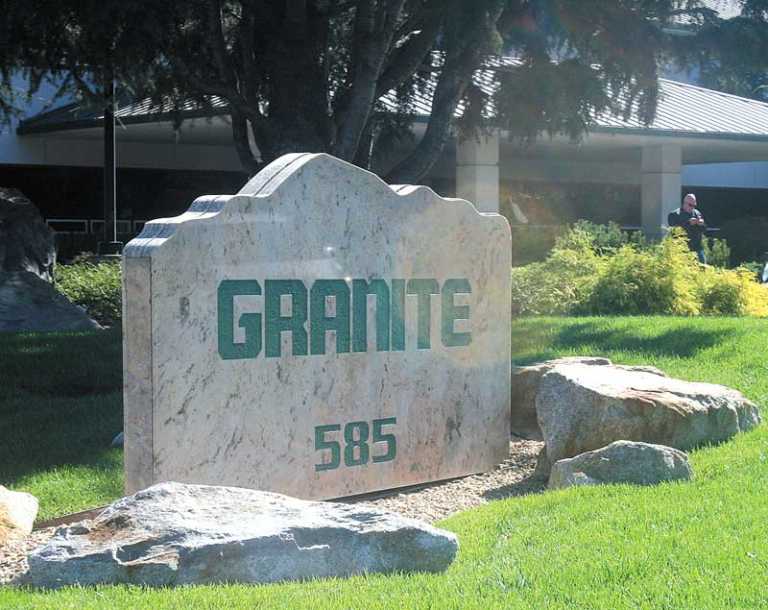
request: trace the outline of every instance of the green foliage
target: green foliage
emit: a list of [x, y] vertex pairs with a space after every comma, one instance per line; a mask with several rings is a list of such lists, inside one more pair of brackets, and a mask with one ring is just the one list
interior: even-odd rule
[[[675, 229], [668, 238], [657, 244], [631, 243], [617, 227], [601, 227], [585, 222], [579, 222], [557, 240], [555, 248], [545, 261], [512, 270], [512, 315], [563, 314], [590, 314], [743, 315], [768, 316], [768, 287], [760, 285], [749, 271], [742, 269], [733, 270], [700, 265], [689, 249], [684, 231]], [[719, 239], [712, 250], [722, 256], [727, 254], [727, 246]]]
[[77, 262], [70, 265], [57, 265], [55, 275], [55, 284], [58, 290], [64, 294], [73, 302], [84, 307], [90, 316], [102, 325], [111, 326], [121, 321], [122, 305], [121, 278], [121, 268], [119, 262]]
[[706, 238], [702, 240], [703, 249], [706, 257], [707, 264], [717, 267], [724, 268], [730, 267], [731, 255], [731, 249], [728, 244], [727, 240], [718, 238]]
[[576, 310], [591, 292], [602, 262], [601, 258], [595, 253], [591, 236], [587, 233], [575, 228], [557, 239], [555, 246], [545, 261], [531, 264], [526, 266], [512, 269], [512, 315], [532, 315], [549, 313], [564, 314]]
[[592, 246], [598, 253], [602, 253], [619, 248], [626, 242], [626, 237], [617, 223], [611, 221], [607, 224], [597, 224], [585, 219], [579, 219], [573, 226], [573, 230], [579, 232], [587, 234], [591, 239]]
[[759, 261], [747, 261], [740, 264], [738, 267], [747, 271], [760, 281], [761, 276], [766, 263]]
[[622, 247], [613, 254], [605, 256], [606, 262], [590, 295], [582, 307], [583, 313], [606, 314], [620, 313], [631, 314], [666, 314], [689, 315], [699, 313], [700, 309], [693, 290], [695, 268], [692, 255], [683, 238], [668, 239], [658, 246], [643, 250], [627, 245]]

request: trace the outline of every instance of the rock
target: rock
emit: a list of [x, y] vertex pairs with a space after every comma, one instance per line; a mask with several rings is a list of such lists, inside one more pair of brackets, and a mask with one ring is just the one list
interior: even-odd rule
[[110, 447], [113, 448], [124, 448], [124, 433], [120, 432], [115, 436], [111, 442]]
[[549, 483], [549, 488], [562, 488], [574, 485], [591, 485], [613, 483], [629, 483], [639, 485], [653, 485], [664, 481], [689, 480], [693, 474], [686, 453], [673, 448], [654, 444], [621, 440], [599, 449], [581, 454], [572, 458], [557, 461], [552, 467]]
[[30, 553], [26, 582], [38, 587], [53, 588], [74, 584], [127, 583], [155, 586], [209, 583], [260, 583], [396, 571], [441, 571], [448, 567], [458, 550], [456, 535], [372, 506], [305, 501], [273, 493], [230, 487], [161, 483], [111, 504], [97, 518], [59, 529], [46, 545]]
[[49, 283], [31, 272], [25, 271], [0, 272], [0, 331], [18, 332], [23, 331], [33, 332], [73, 330], [85, 330], [101, 328], [98, 323], [90, 319], [82, 309], [72, 303]]
[[56, 257], [55, 243], [53, 233], [45, 223], [34, 204], [18, 190], [9, 188], [0, 188], [0, 272], [9, 272], [24, 271], [31, 272], [49, 283], [53, 279], [52, 275]]
[[612, 365], [608, 358], [594, 357], [565, 357], [528, 366], [513, 367], [512, 371], [511, 392], [511, 432], [517, 436], [531, 440], [543, 440], [542, 434], [537, 419], [535, 401], [541, 379], [543, 375], [559, 364], [566, 364], [579, 363], [600, 366]]
[[591, 366], [583, 364], [556, 365], [542, 377], [536, 399], [537, 418], [545, 441], [545, 449], [539, 457], [536, 474], [546, 475], [554, 462], [603, 447], [617, 440], [628, 440], [667, 445], [678, 449], [687, 450], [703, 444], [721, 442], [758, 424], [760, 419], [757, 407], [739, 392], [721, 385], [685, 381], [662, 376], [645, 368], [613, 366]]
[[22, 538], [31, 533], [38, 510], [39, 504], [37, 498], [28, 493], [12, 491], [0, 485], [0, 546], [12, 539]]

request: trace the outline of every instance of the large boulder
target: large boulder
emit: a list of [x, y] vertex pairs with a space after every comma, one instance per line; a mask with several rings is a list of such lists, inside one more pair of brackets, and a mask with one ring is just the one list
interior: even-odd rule
[[39, 506], [37, 498], [28, 493], [12, 491], [0, 485], [0, 546], [13, 539], [21, 538], [31, 533]]
[[51, 284], [31, 272], [20, 271], [16, 272], [0, 272], [0, 332], [5, 331], [17, 332], [22, 331], [32, 332], [78, 330], [85, 330], [101, 328], [99, 324], [88, 317], [84, 311], [72, 303]]
[[557, 365], [542, 377], [536, 397], [536, 411], [545, 444], [537, 466], [537, 475], [548, 476], [552, 463], [603, 447], [617, 440], [631, 440], [665, 445], [684, 450], [704, 444], [721, 442], [758, 424], [761, 420], [757, 407], [736, 390], [716, 384], [683, 381], [661, 375], [644, 367], [594, 366], [583, 364]]
[[535, 401], [541, 379], [544, 375], [557, 365], [579, 363], [601, 366], [610, 365], [611, 361], [607, 358], [595, 357], [564, 357], [527, 366], [512, 367], [511, 384], [511, 431], [514, 435], [531, 440], [543, 440], [541, 430], [538, 424]]
[[240, 488], [161, 483], [113, 503], [94, 519], [59, 529], [46, 545], [35, 550], [28, 558], [29, 568], [25, 581], [35, 586], [49, 588], [75, 584], [128, 583], [155, 586], [226, 582], [259, 583], [395, 571], [441, 571], [449, 566], [458, 549], [456, 536], [421, 522], [369, 506], [305, 501], [277, 494]]
[[54, 238], [53, 233], [43, 220], [34, 204], [18, 190], [9, 188], [0, 188], [0, 272], [28, 271], [49, 282], [53, 279], [52, 275], [56, 257]]
[[511, 389], [511, 432], [517, 436], [532, 440], [543, 440], [542, 432], [538, 423], [536, 408], [536, 399], [542, 377], [556, 366], [579, 364], [595, 366], [611, 366], [630, 371], [643, 371], [662, 376], [666, 375], [657, 368], [649, 366], [632, 366], [614, 365], [608, 358], [589, 356], [574, 356], [550, 360], [527, 366], [513, 367]]
[[615, 483], [627, 483], [639, 485], [654, 485], [665, 481], [688, 480], [692, 477], [692, 471], [687, 455], [683, 452], [670, 447], [648, 443], [627, 441], [615, 441], [608, 446], [567, 459], [557, 461], [552, 467], [549, 483], [549, 488], [562, 488], [574, 485], [591, 485]]

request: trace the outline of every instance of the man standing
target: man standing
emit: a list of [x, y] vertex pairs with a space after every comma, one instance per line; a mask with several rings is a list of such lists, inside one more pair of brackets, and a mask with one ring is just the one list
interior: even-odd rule
[[686, 232], [690, 249], [696, 253], [698, 258], [701, 263], [706, 263], [706, 259], [702, 243], [702, 238], [706, 230], [706, 225], [703, 216], [697, 209], [697, 203], [695, 195], [690, 193], [685, 195], [681, 207], [671, 212], [668, 216], [668, 225], [671, 227], [682, 227]]

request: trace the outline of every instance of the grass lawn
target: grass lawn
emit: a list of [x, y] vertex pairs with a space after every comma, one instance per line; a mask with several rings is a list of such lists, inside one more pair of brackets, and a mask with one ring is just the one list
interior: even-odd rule
[[[499, 501], [452, 517], [439, 524], [459, 535], [461, 547], [457, 560], [444, 575], [373, 576], [269, 586], [215, 586], [156, 591], [127, 586], [73, 589], [47, 593], [0, 589], [0, 608], [274, 608], [291, 607], [324, 608], [753, 608], [768, 606], [768, 425], [719, 446], [693, 452], [694, 482], [646, 488], [623, 486], [573, 489]], [[0, 335], [0, 482], [13, 488], [27, 490], [41, 498], [41, 519], [105, 503], [121, 494], [121, 452], [106, 448], [121, 426], [119, 334], [44, 336]], [[717, 382], [736, 387], [761, 405], [768, 405], [768, 320], [709, 318], [542, 318], [518, 320], [513, 325], [513, 357], [520, 364], [557, 356], [584, 354], [608, 356], [618, 362], [653, 364], [681, 378]]]

